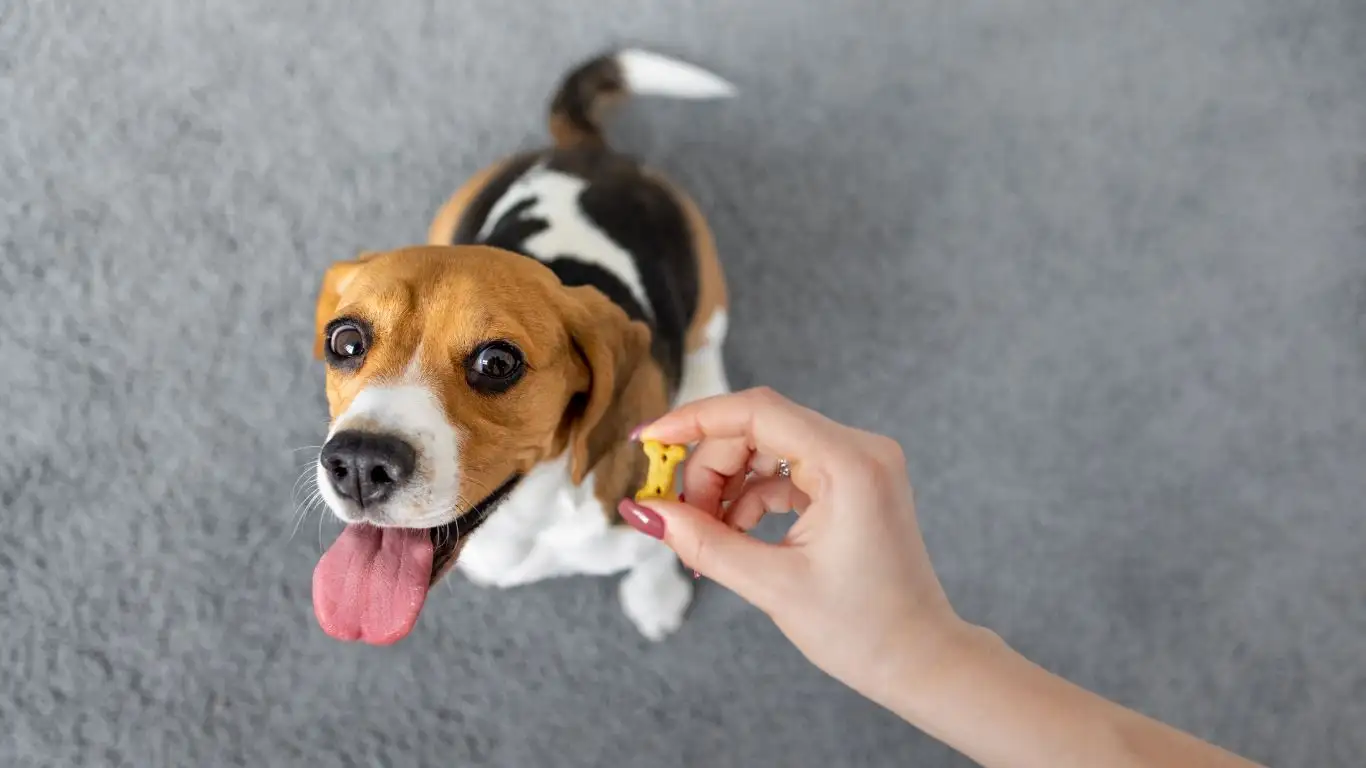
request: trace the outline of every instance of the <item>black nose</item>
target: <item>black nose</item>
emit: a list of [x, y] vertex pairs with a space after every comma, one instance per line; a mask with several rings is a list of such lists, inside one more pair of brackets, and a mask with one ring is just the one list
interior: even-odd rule
[[364, 507], [378, 504], [388, 498], [410, 478], [414, 470], [416, 458], [413, 448], [406, 442], [393, 436], [349, 430], [336, 433], [320, 451], [320, 459], [332, 486], [340, 495]]

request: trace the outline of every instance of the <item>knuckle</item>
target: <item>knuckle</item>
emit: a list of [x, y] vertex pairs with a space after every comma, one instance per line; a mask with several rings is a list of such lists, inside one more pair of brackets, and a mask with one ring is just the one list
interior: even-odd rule
[[863, 483], [876, 483], [897, 478], [905, 471], [905, 454], [900, 444], [891, 438], [871, 433], [864, 433], [862, 441], [855, 441], [855, 447], [838, 462], [836, 469], [843, 477]]
[[862, 485], [875, 478], [878, 474], [876, 462], [871, 456], [867, 456], [860, 452], [852, 452], [833, 457], [829, 462], [830, 475], [834, 481], [849, 481]]
[[897, 469], [904, 468], [906, 461], [904, 450], [899, 442], [889, 437], [879, 435], [874, 438], [873, 445], [873, 450], [884, 466]]
[[758, 386], [750, 390], [750, 397], [759, 404], [766, 405], [775, 405], [781, 403], [783, 399], [775, 390], [768, 386]]

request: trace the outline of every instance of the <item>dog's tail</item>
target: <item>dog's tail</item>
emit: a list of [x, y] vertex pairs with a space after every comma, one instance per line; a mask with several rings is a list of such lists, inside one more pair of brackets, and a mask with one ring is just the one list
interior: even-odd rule
[[717, 75], [690, 63], [640, 49], [627, 49], [592, 59], [571, 71], [562, 82], [551, 103], [550, 112], [550, 129], [557, 146], [605, 145], [603, 122], [607, 109], [631, 95], [668, 97], [682, 99], [714, 99], [731, 97], [737, 92], [733, 85]]

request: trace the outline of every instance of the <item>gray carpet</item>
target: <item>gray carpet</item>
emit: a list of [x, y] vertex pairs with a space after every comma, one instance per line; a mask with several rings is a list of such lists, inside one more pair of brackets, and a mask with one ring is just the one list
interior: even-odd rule
[[333, 643], [313, 623], [309, 580], [321, 543], [338, 528], [312, 515], [293, 536], [291, 486], [325, 427], [320, 368], [310, 358], [312, 296], [329, 260], [421, 239], [434, 206], [482, 163], [545, 140], [544, 100], [566, 65], [622, 41], [683, 55], [732, 77], [743, 96], [730, 104], [634, 103], [614, 129], [618, 142], [669, 171], [696, 194], [715, 223], [737, 304], [728, 356], [736, 385], [769, 383], [836, 417], [887, 431], [905, 443], [931, 549], [955, 604], [1049, 668], [1120, 701], [1274, 765], [1358, 765], [1366, 747], [1366, 84], [1366, 7], [1356, 0], [929, 2], [790, 3], [785, 0], [544, 4], [478, 0], [376, 3], [17, 0], [0, 14], [0, 766], [841, 766], [962, 765], [966, 761], [812, 671], [761, 616], [715, 586], [704, 586], [685, 629], [661, 646], [640, 641], [620, 614], [611, 580], [570, 580], [496, 594], [453, 580], [435, 593], [413, 638], [386, 650]]

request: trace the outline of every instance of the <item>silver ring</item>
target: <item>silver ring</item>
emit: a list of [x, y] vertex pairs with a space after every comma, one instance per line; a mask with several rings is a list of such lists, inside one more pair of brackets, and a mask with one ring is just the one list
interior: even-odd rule
[[789, 462], [785, 459], [779, 459], [778, 466], [775, 477], [789, 478], [791, 474], [791, 470]]

